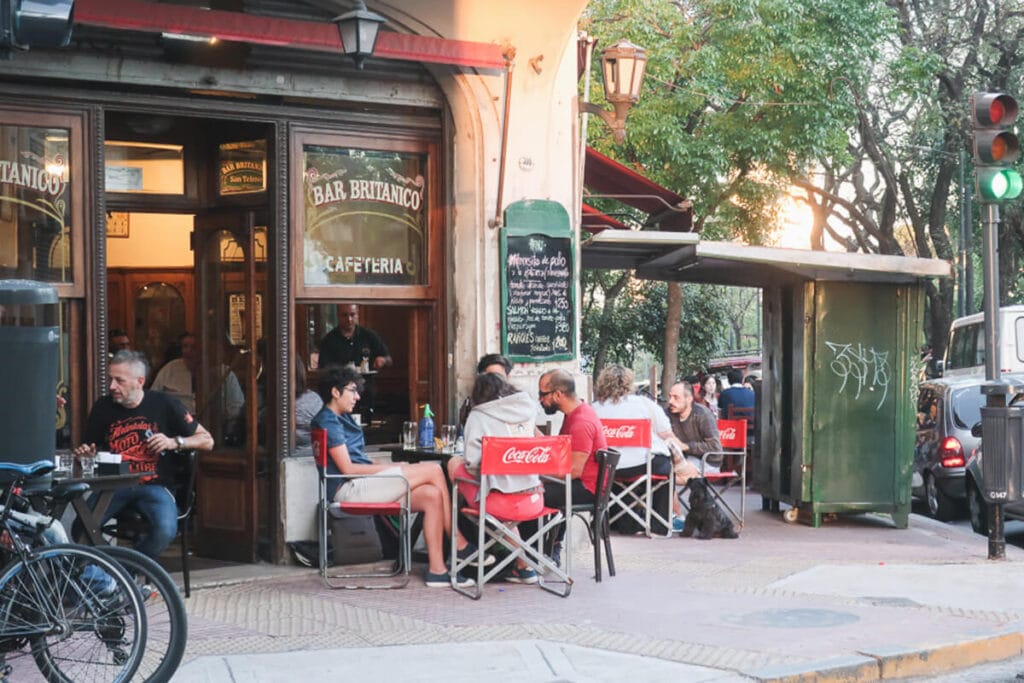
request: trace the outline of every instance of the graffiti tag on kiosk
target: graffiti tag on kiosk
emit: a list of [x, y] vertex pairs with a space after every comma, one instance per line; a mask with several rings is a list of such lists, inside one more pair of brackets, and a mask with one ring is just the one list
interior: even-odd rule
[[881, 391], [881, 396], [875, 408], [879, 410], [887, 398], [891, 372], [888, 351], [877, 351], [874, 347], [866, 348], [860, 343], [839, 343], [826, 341], [825, 343], [832, 351], [834, 356], [830, 364], [831, 371], [843, 381], [836, 393], [842, 394], [849, 385], [854, 393], [854, 400], [860, 399], [862, 391]]

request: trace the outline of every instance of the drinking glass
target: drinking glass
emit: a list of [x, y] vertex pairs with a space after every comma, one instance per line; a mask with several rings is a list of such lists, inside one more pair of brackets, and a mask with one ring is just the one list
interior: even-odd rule
[[55, 461], [55, 469], [52, 475], [57, 478], [71, 477], [75, 456], [71, 451], [62, 451], [57, 453]]
[[402, 434], [402, 447], [406, 450], [412, 450], [416, 448], [416, 445], [418, 433], [418, 424], [414, 421], [407, 421], [403, 423]]
[[441, 432], [442, 445], [445, 452], [453, 452], [457, 434], [457, 429], [455, 425], [443, 425]]
[[83, 477], [92, 477], [95, 473], [95, 456], [90, 454], [84, 454], [79, 457], [79, 464], [80, 462]]

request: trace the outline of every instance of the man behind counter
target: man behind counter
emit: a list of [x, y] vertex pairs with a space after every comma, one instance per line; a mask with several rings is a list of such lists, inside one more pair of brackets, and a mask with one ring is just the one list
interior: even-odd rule
[[319, 341], [319, 367], [326, 367], [330, 365], [346, 365], [350, 363], [361, 369], [363, 360], [367, 358], [369, 370], [378, 370], [393, 363], [387, 348], [379, 336], [373, 331], [358, 324], [358, 307], [354, 304], [343, 304], [338, 307], [339, 324]]

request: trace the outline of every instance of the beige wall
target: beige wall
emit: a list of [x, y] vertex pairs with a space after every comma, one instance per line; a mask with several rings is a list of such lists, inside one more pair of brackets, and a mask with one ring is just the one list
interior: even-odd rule
[[110, 238], [106, 239], [107, 255], [107, 266], [111, 268], [120, 267], [190, 267], [193, 263], [193, 255], [189, 247], [189, 238], [193, 224], [193, 216], [181, 214], [165, 214], [131, 213], [129, 219], [129, 238]]

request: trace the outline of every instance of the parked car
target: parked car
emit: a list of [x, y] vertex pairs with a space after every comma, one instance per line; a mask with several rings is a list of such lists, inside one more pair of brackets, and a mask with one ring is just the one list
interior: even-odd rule
[[980, 407], [986, 402], [981, 390], [984, 378], [940, 378], [922, 382], [919, 386], [919, 393], [912, 487], [912, 495], [926, 503], [930, 515], [939, 520], [948, 521], [961, 516], [966, 508], [965, 469], [966, 459], [980, 443], [980, 438], [972, 435], [971, 427], [980, 420]]
[[[987, 536], [989, 532], [988, 504], [982, 492], [984, 488], [984, 480], [982, 468], [983, 450], [983, 443], [980, 439], [980, 419], [974, 431], [979, 437], [978, 445], [968, 457], [965, 467], [965, 491], [968, 514], [972, 528], [976, 533]], [[1003, 506], [1004, 520], [1024, 520], [1024, 500], [1014, 503], [1008, 503]], [[1018, 394], [1009, 405], [1020, 405], [1024, 398], [1024, 394]], [[1024, 382], [1024, 378], [1017, 376], [1013, 383], [1019, 385]]]

